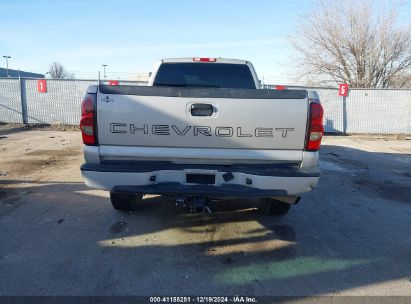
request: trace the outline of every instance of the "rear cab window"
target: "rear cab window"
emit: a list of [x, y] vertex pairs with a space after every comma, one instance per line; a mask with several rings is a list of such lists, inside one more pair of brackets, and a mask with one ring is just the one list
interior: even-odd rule
[[184, 87], [197, 87], [220, 88], [256, 89], [256, 87], [251, 70], [248, 65], [242, 64], [212, 63], [162, 63], [158, 70], [152, 86]]

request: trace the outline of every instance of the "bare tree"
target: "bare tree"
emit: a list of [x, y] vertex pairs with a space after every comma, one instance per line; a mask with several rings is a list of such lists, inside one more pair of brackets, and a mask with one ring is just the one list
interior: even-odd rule
[[387, 10], [382, 7], [377, 8], [372, 2], [348, 0], [337, 3], [323, 0], [319, 2], [312, 13], [302, 18], [298, 34], [291, 39], [292, 43], [299, 55], [301, 71], [300, 75], [318, 80], [322, 83], [347, 83], [352, 87], [388, 88], [393, 87], [411, 87], [411, 25], [398, 26], [396, 7]]
[[64, 79], [68, 77], [69, 75], [65, 69], [60, 63], [55, 62], [51, 64], [49, 68], [50, 77], [54, 79]]

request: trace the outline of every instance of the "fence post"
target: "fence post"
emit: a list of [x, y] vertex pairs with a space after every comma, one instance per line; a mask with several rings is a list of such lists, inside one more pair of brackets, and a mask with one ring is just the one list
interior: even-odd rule
[[343, 109], [342, 113], [343, 123], [343, 134], [346, 135], [347, 133], [347, 109], [346, 100], [346, 96], [342, 96], [342, 103]]
[[21, 106], [22, 112], [22, 120], [23, 124], [27, 124], [28, 123], [27, 108], [27, 98], [26, 94], [25, 81], [23, 78], [19, 77], [20, 95]]

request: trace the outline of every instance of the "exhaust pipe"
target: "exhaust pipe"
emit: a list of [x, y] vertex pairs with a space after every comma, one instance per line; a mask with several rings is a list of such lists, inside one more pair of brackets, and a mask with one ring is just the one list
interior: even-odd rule
[[288, 196], [279, 196], [271, 197], [274, 199], [288, 204], [295, 205], [300, 201], [301, 197], [299, 196], [290, 195]]

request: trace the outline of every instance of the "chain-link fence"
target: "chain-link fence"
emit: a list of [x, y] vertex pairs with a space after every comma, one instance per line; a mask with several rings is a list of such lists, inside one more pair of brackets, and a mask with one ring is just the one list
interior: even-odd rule
[[22, 123], [22, 106], [21, 99], [22, 101], [21, 90], [21, 82], [17, 79], [0, 79], [0, 122], [15, 123]]
[[[371, 89], [351, 89], [347, 97], [338, 96], [338, 89], [334, 88], [314, 87], [300, 87], [287, 86], [288, 89], [305, 89], [317, 91], [325, 111], [324, 123], [326, 132], [335, 133], [403, 134], [411, 134], [411, 90]], [[38, 89], [38, 79], [14, 78], [0, 79], [0, 122], [7, 123], [23, 123], [62, 124], [75, 125], [79, 123], [80, 115], [80, 104], [88, 86], [99, 83], [97, 80], [46, 80], [47, 89], [45, 93], [40, 93]], [[147, 82], [127, 81], [119, 81], [119, 85], [147, 85]], [[275, 86], [265, 85], [265, 89], [271, 89]]]
[[400, 133], [411, 134], [411, 90], [377, 89], [379, 90], [365, 89], [354, 89], [349, 91], [349, 95], [346, 100], [347, 133], [371, 133], [394, 134]]

